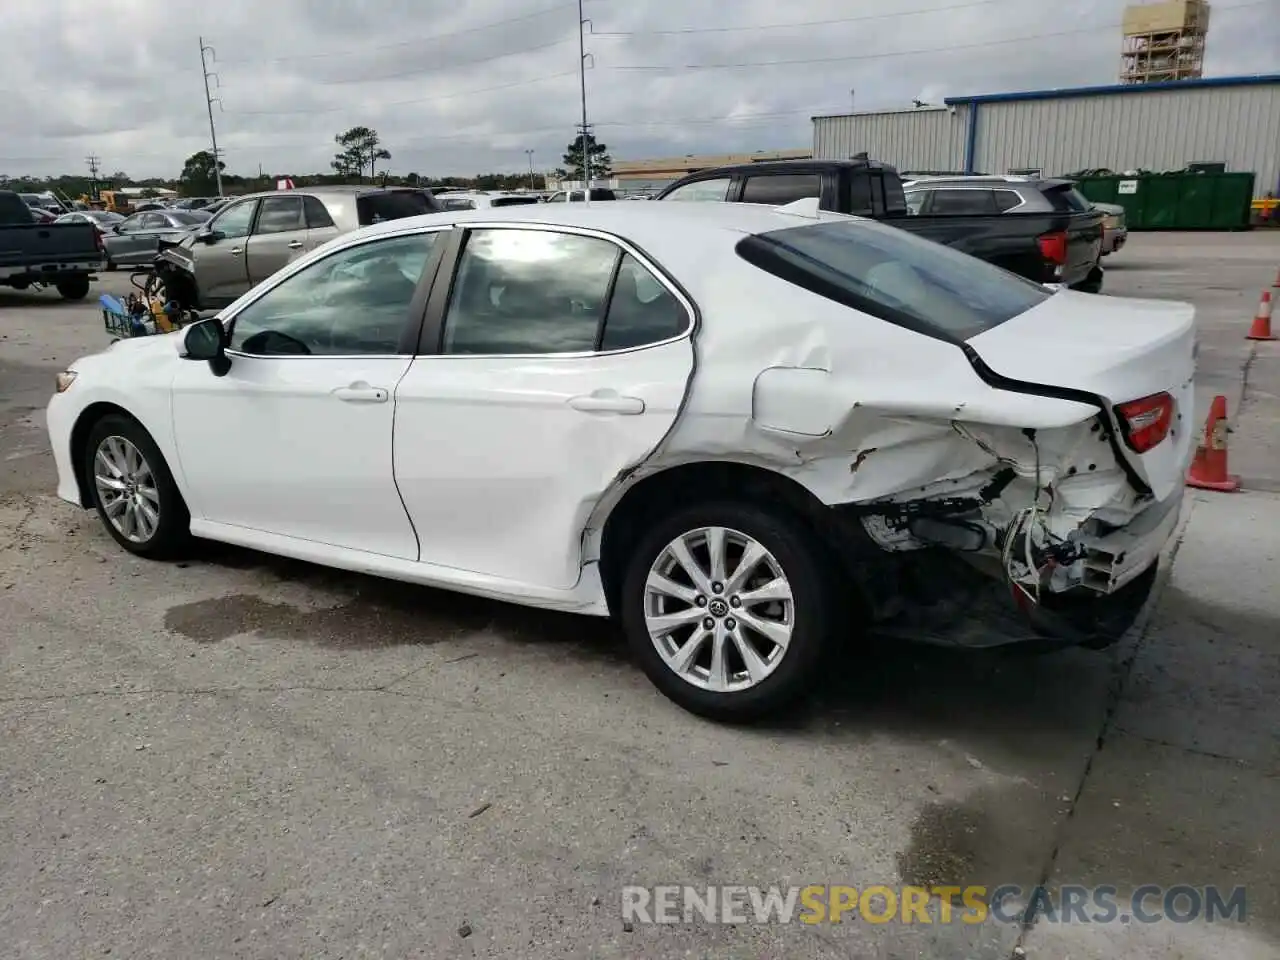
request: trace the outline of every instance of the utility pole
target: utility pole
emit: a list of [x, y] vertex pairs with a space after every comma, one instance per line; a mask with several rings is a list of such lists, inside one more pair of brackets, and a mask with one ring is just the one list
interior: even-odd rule
[[533, 162], [533, 156], [535, 151], [532, 149], [524, 149], [528, 159], [529, 168], [530, 186], [531, 190], [536, 189]]
[[220, 169], [220, 154], [217, 144], [215, 127], [212, 110], [212, 105], [215, 99], [211, 96], [209, 80], [212, 75], [216, 80], [216, 74], [207, 70], [206, 52], [217, 56], [213, 48], [205, 45], [202, 36], [199, 38], [201, 65], [212, 146], [213, 163], [218, 196], [223, 196], [223, 190]]
[[583, 155], [584, 190], [584, 200], [590, 200], [591, 179], [590, 158], [588, 146], [589, 127], [587, 117], [586, 83], [585, 76], [587, 54], [585, 50], [585, 27], [589, 21], [584, 18], [583, 11], [583, 0], [577, 0], [579, 35], [579, 45], [580, 59], [579, 63], [581, 102], [581, 143]]
[[96, 155], [91, 154], [85, 158], [90, 174], [90, 197], [93, 201], [99, 199], [98, 182], [98, 175], [100, 167], [100, 158]]

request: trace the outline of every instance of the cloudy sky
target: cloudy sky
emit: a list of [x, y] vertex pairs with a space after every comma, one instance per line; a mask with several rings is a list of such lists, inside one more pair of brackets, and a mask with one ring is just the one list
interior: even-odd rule
[[[214, 118], [230, 173], [327, 171], [335, 134], [358, 123], [376, 128], [393, 156], [390, 170], [436, 176], [527, 168], [529, 148], [537, 169], [556, 166], [580, 116], [576, 3], [545, 0], [181, 0], [3, 0], [0, 30], [7, 40], [0, 70], [0, 175], [84, 172], [86, 154], [97, 154], [105, 171], [123, 170], [135, 177], [177, 175], [186, 156], [209, 145], [198, 38], [203, 35], [216, 76]], [[1115, 82], [1124, 0], [752, 0], [586, 0], [588, 117], [615, 159], [809, 146], [812, 114], [895, 107], [951, 95]], [[1280, 0], [1214, 0], [1206, 74], [1280, 73]]]

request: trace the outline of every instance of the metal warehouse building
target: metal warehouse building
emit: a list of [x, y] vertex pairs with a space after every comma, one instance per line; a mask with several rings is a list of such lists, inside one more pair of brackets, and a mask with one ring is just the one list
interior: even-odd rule
[[947, 98], [944, 106], [813, 118], [815, 158], [846, 158], [863, 151], [904, 171], [962, 171], [999, 174], [1034, 170], [1053, 177], [1085, 169], [1108, 168], [1118, 172], [1138, 168], [1158, 171], [1182, 169], [1190, 162], [1225, 162], [1228, 172], [1255, 172], [1255, 196], [1280, 190], [1280, 75], [1259, 75], [1136, 85], [1104, 86]]

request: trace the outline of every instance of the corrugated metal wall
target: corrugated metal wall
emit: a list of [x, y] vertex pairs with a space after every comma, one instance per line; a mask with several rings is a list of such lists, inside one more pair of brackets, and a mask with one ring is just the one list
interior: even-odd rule
[[864, 150], [873, 159], [891, 164], [902, 170], [963, 170], [968, 107], [960, 106], [953, 112], [946, 108], [925, 108], [917, 110], [859, 114], [814, 118], [814, 157], [824, 159], [846, 159]]
[[1017, 168], [1041, 168], [1046, 175], [1060, 175], [1087, 168], [1173, 170], [1195, 161], [1223, 161], [1231, 172], [1255, 172], [1255, 194], [1260, 197], [1280, 183], [1280, 85], [1261, 85], [979, 104], [974, 170], [997, 174]]

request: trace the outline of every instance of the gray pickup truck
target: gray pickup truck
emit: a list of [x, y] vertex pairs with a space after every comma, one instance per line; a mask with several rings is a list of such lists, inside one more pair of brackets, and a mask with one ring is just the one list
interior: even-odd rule
[[53, 286], [66, 300], [81, 300], [87, 296], [96, 272], [104, 266], [104, 255], [100, 234], [93, 223], [39, 223], [19, 194], [11, 191], [0, 191], [0, 285], [20, 290]]

